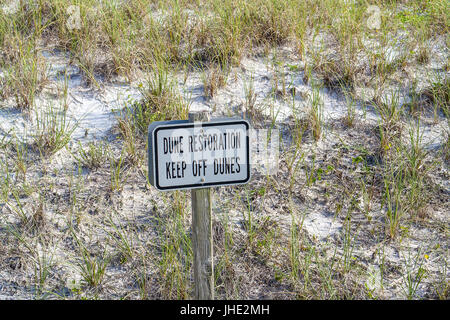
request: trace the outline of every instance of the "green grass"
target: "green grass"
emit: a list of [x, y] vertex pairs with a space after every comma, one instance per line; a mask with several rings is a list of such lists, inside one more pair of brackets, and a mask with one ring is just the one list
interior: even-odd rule
[[[180, 191], [162, 194], [155, 191], [146, 180], [147, 127], [152, 121], [187, 119], [191, 103], [180, 94], [180, 76], [186, 85], [189, 75], [200, 75], [201, 94], [209, 103], [222, 88], [234, 85], [230, 80], [244, 74], [243, 101], [233, 101], [230, 110], [241, 103], [246, 115], [256, 126], [281, 128], [281, 160], [277, 175], [260, 174], [247, 186], [217, 190], [214, 244], [215, 288], [219, 298], [277, 297], [306, 299], [379, 298], [396, 296], [391, 281], [401, 267], [401, 294], [408, 299], [420, 298], [422, 285], [430, 278], [433, 294], [444, 300], [448, 295], [445, 254], [439, 253], [440, 272], [425, 271], [428, 262], [420, 251], [397, 264], [388, 254], [392, 251], [404, 252], [403, 247], [419, 228], [437, 229], [436, 238], [448, 231], [433, 217], [441, 215], [449, 155], [448, 120], [448, 79], [437, 71], [428, 77], [410, 75], [423, 69], [430, 74], [435, 40], [448, 34], [449, 9], [446, 0], [411, 1], [259, 0], [177, 0], [161, 1], [133, 0], [125, 2], [23, 0], [14, 14], [0, 13], [0, 95], [3, 108], [17, 108], [25, 115], [36, 116], [32, 142], [9, 137], [0, 139], [0, 231], [0, 241], [7, 249], [5, 255], [31, 263], [30, 273], [9, 270], [7, 260], [0, 260], [7, 274], [31, 279], [37, 298], [58, 290], [67, 274], [50, 249], [52, 244], [68, 254], [68, 265], [74, 266], [84, 285], [72, 291], [75, 298], [143, 298], [190, 299], [193, 292], [191, 229], [188, 192]], [[117, 118], [118, 140], [69, 145], [77, 125], [68, 119], [68, 77], [64, 82], [62, 103], [43, 108], [35, 103], [49, 82], [42, 50], [56, 48], [70, 56], [70, 63], [79, 67], [88, 89], [101, 92], [103, 85], [114, 79], [138, 80], [142, 100], [128, 102]], [[269, 97], [261, 103], [257, 85], [263, 76], [259, 73], [248, 75], [241, 61], [245, 58], [267, 59]], [[303, 224], [334, 213], [333, 221], [342, 223], [342, 229], [322, 242], [311, 229]], [[333, 122], [324, 117], [323, 93], [334, 92], [345, 102], [343, 121]], [[75, 160], [61, 170], [51, 167], [51, 156], [65, 147]], [[441, 130], [444, 136], [437, 150], [424, 144], [422, 128]], [[381, 285], [380, 291], [363, 286], [369, 265], [380, 271]], [[293, 115], [283, 123], [277, 121], [277, 104], [289, 105]], [[400, 39], [405, 39], [404, 50], [392, 60], [387, 55]], [[372, 4], [380, 9], [380, 29], [368, 27], [368, 20], [377, 18]], [[110, 293], [117, 273], [125, 278], [115, 294]], [[359, 245], [374, 251], [371, 259], [360, 257]], [[373, 99], [355, 95], [361, 87], [373, 92]], [[409, 105], [402, 104], [400, 95], [405, 90], [412, 99]], [[376, 126], [365, 116], [371, 113], [380, 120]], [[297, 92], [302, 79], [308, 93]], [[389, 88], [395, 87], [391, 99], [384, 99]], [[98, 247], [90, 241], [93, 235], [98, 236]], [[359, 117], [360, 105], [365, 105], [364, 117]], [[32, 249], [39, 243], [44, 251]]]
[[89, 142], [85, 148], [79, 141], [79, 148], [78, 155], [74, 155], [75, 159], [81, 163], [84, 166], [90, 169], [96, 169], [101, 167], [107, 157], [108, 152], [107, 143], [105, 142], [101, 142], [97, 143], [93, 142]]
[[77, 127], [77, 123], [67, 117], [67, 111], [62, 107], [52, 105], [35, 112], [36, 116], [36, 130], [34, 136], [34, 142], [33, 144], [42, 156], [48, 156], [52, 155], [66, 146], [69, 142], [73, 133]]
[[172, 201], [169, 212], [159, 220], [158, 228], [159, 236], [158, 246], [159, 250], [157, 266], [158, 266], [158, 273], [161, 275], [160, 284], [161, 295], [167, 299], [185, 299], [192, 295], [192, 277], [191, 272], [193, 260], [193, 256], [191, 239], [184, 221], [185, 211], [187, 207], [186, 202], [187, 202], [186, 193], [181, 191], [175, 191], [172, 196], [168, 201]]

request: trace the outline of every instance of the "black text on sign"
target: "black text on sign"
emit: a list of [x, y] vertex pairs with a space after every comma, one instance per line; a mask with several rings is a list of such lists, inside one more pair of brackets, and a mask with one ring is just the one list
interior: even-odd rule
[[246, 183], [250, 180], [249, 123], [243, 120], [232, 121], [197, 123], [164, 123], [160, 124], [156, 123], [149, 127], [149, 175], [151, 184], [161, 190], [187, 189]]

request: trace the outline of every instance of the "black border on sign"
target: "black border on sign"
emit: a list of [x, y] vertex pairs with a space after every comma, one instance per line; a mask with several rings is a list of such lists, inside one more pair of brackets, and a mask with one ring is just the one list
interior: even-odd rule
[[[205, 122], [181, 124], [177, 125], [178, 124], [164, 126], [164, 125], [156, 127], [153, 131], [154, 157], [155, 187], [160, 190], [170, 190], [183, 189], [209, 187], [229, 185], [236, 184], [243, 184], [248, 182], [251, 178], [250, 159], [249, 132], [250, 127], [248, 121], [239, 120], [237, 121], [211, 122]], [[217, 126], [221, 126], [234, 125], [237, 124], [244, 124], [246, 128], [247, 157], [247, 178], [243, 180], [238, 180], [223, 182], [215, 182], [194, 184], [163, 187], [162, 188], [159, 184], [157, 156], [158, 152], [157, 137], [157, 132], [161, 130], [178, 129], [200, 127]]]

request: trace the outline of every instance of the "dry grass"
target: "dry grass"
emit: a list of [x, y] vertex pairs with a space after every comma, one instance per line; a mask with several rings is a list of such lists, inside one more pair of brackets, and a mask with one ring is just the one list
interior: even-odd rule
[[[146, 133], [152, 121], [187, 119], [191, 102], [180, 93], [179, 75], [201, 74], [198, 82], [206, 104], [223, 93], [220, 89], [245, 83], [241, 103], [255, 127], [280, 129], [282, 138], [279, 171], [273, 177], [257, 171], [248, 185], [214, 189], [214, 255], [216, 296], [220, 299], [342, 299], [415, 298], [448, 299], [447, 253], [448, 249], [448, 171], [449, 157], [448, 112], [449, 98], [448, 61], [443, 68], [439, 60], [449, 56], [434, 42], [448, 34], [448, 12], [446, 1], [358, 1], [349, 5], [348, 1], [232, 0], [99, 2], [90, 0], [71, 7], [71, 1], [21, 1], [16, 13], [0, 15], [0, 94], [3, 108], [15, 108], [37, 117], [35, 133], [28, 142], [0, 133], [0, 267], [6, 280], [17, 279], [19, 286], [5, 285], [28, 298], [187, 299], [193, 295], [189, 192], [158, 193], [148, 184]], [[119, 139], [71, 145], [75, 125], [69, 121], [67, 103], [44, 112], [34, 103], [49, 82], [42, 51], [52, 47], [69, 54], [71, 63], [82, 69], [84, 87], [100, 91], [113, 80], [140, 80], [141, 101], [130, 101], [120, 112], [110, 136]], [[247, 57], [270, 61], [266, 78], [270, 93], [262, 100], [257, 85], [263, 76], [247, 76], [240, 63]], [[345, 102], [344, 114], [338, 120], [328, 117], [329, 99], [336, 96]], [[381, 12], [379, 29], [367, 25], [374, 12], [368, 10], [368, 4], [379, 6]], [[275, 105], [290, 104], [291, 116], [281, 122], [276, 119]], [[444, 137], [427, 144], [422, 136], [436, 131]], [[286, 68], [288, 58], [275, 54], [288, 51], [295, 63]], [[63, 165], [58, 165], [57, 151], [68, 153]], [[361, 87], [373, 93], [370, 97], [357, 95]], [[412, 99], [405, 103], [399, 97], [404, 91]], [[413, 251], [411, 243], [419, 243], [420, 250]], [[233, 73], [242, 76], [239, 81], [231, 79]], [[395, 93], [385, 99], [390, 88]]]

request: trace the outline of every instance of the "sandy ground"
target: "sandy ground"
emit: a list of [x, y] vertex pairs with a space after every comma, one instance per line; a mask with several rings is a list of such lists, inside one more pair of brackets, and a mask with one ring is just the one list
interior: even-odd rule
[[[211, 99], [205, 98], [201, 71], [176, 75], [180, 92], [189, 104], [191, 111], [209, 110], [217, 117], [242, 115], [246, 114], [246, 93], [252, 86], [255, 96], [254, 104], [262, 118], [272, 117], [283, 138], [280, 148], [280, 161], [277, 174], [272, 177], [278, 191], [269, 188], [265, 195], [253, 199], [251, 205], [255, 220], [268, 219], [281, 231], [280, 243], [287, 243], [293, 217], [301, 224], [304, 241], [320, 248], [325, 255], [343, 254], [342, 243], [346, 231], [345, 210], [347, 205], [344, 200], [342, 213], [336, 213], [337, 204], [347, 191], [359, 195], [356, 182], [363, 176], [361, 168], [351, 162], [359, 154], [356, 146], [362, 146], [369, 150], [375, 146], [373, 134], [381, 117], [368, 105], [370, 88], [358, 88], [356, 92], [365, 92], [355, 103], [355, 125], [349, 129], [342, 123], [348, 112], [347, 100], [341, 94], [326, 88], [319, 89], [324, 125], [323, 137], [317, 142], [306, 134], [303, 147], [306, 166], [326, 168], [331, 164], [338, 170], [351, 172], [344, 177], [328, 174], [308, 188], [293, 191], [291, 200], [287, 199], [289, 180], [286, 163], [290, 156], [290, 132], [294, 118], [306, 116], [313, 89], [309, 80], [306, 84], [304, 66], [289, 47], [282, 47], [277, 52], [281, 65], [275, 68], [272, 63], [273, 57], [245, 57], [228, 75], [226, 84]], [[130, 173], [122, 191], [108, 196], [105, 187], [106, 172], [102, 168], [97, 171], [82, 170], [72, 181], [68, 181], [68, 173], [78, 170], [74, 158], [67, 149], [62, 149], [47, 161], [52, 174], [42, 180], [51, 184], [51, 200], [46, 209], [47, 222], [53, 226], [46, 250], [53, 253], [56, 276], [49, 281], [65, 281], [66, 285], [55, 285], [62, 296], [73, 297], [73, 288], [78, 286], [81, 278], [73, 263], [76, 256], [67, 231], [69, 218], [64, 213], [68, 208], [68, 199], [73, 193], [72, 188], [80, 184], [79, 205], [87, 213], [77, 225], [83, 235], [95, 243], [108, 242], [107, 229], [100, 226], [107, 219], [98, 212], [115, 210], [117, 214], [113, 216], [117, 223], [138, 229], [138, 241], [144, 245], [154, 237], [155, 206], [162, 211], [167, 208], [170, 197], [146, 186], [143, 176], [134, 170]], [[365, 285], [380, 297], [391, 299], [403, 298], [402, 284], [406, 273], [407, 262], [419, 254], [429, 256], [424, 263], [428, 277], [419, 285], [418, 296], [422, 298], [434, 298], [433, 284], [441, 278], [448, 282], [449, 274], [444, 265], [448, 264], [449, 186], [447, 164], [441, 164], [432, 175], [433, 182], [440, 192], [428, 209], [427, 220], [409, 224], [403, 241], [391, 242], [384, 241], [385, 209], [375, 202], [370, 214], [370, 220], [359, 211], [352, 216], [353, 246], [351, 254], [352, 263], [362, 271], [358, 280], [361, 286]], [[36, 111], [28, 118], [20, 111], [9, 105], [12, 101], [3, 101], [0, 110], [0, 139], [15, 136], [22, 140], [31, 139], [36, 125], [36, 115], [61, 102], [59, 94], [65, 83], [64, 74], [68, 75], [68, 116], [71, 124], [76, 124], [68, 150], [77, 150], [77, 141], [85, 145], [89, 142], [107, 140], [117, 147], [114, 130], [119, 112], [125, 105], [141, 98], [138, 88], [139, 80], [130, 84], [118, 79], [108, 82], [98, 78], [101, 88], [86, 87], [80, 69], [62, 52], [46, 50], [42, 52], [48, 68], [49, 83], [36, 100]], [[215, 189], [214, 194], [214, 213], [216, 222], [229, 219], [237, 241], [245, 238], [243, 209], [249, 204], [237, 197], [236, 193], [265, 186], [264, 172], [256, 172], [248, 187]], [[35, 297], [35, 291], [30, 288], [32, 268], [13, 255], [3, 262], [0, 272], [0, 299], [30, 299]], [[268, 268], [267, 278], [242, 280], [242, 288], [251, 288], [242, 298], [293, 298], [285, 292], [284, 283], [270, 285], [273, 271], [286, 256], [281, 252], [271, 256], [261, 269]], [[441, 148], [449, 131], [448, 120], [441, 114], [436, 120], [430, 115], [420, 123], [423, 146], [433, 154]], [[114, 264], [107, 271], [108, 283], [100, 297], [121, 298], [130, 286], [134, 288], [128, 297], [138, 298], [138, 291], [126, 275], [133, 267]], [[447, 48], [442, 49], [442, 39], [433, 44], [432, 60], [422, 69], [442, 71], [443, 56], [448, 58]], [[295, 93], [286, 98], [278, 96], [273, 90], [275, 77], [285, 79], [286, 92]], [[401, 34], [395, 46], [386, 50], [385, 54], [394, 59], [401, 54]], [[40, 169], [35, 166], [29, 169], [29, 179], [41, 177]], [[7, 219], [13, 219], [7, 206], [0, 204], [0, 210]], [[295, 180], [300, 185], [305, 183], [306, 177], [300, 173]], [[27, 209], [33, 206], [33, 197], [23, 200]], [[410, 98], [406, 95], [400, 98], [400, 104], [407, 104]], [[386, 88], [385, 100], [392, 99], [390, 88]], [[255, 128], [263, 126], [263, 121], [253, 120]], [[157, 273], [150, 267], [147, 272], [150, 278]], [[414, 71], [418, 78], [426, 71], [419, 69]], [[238, 260], [236, 266], [244, 266], [244, 261]]]

